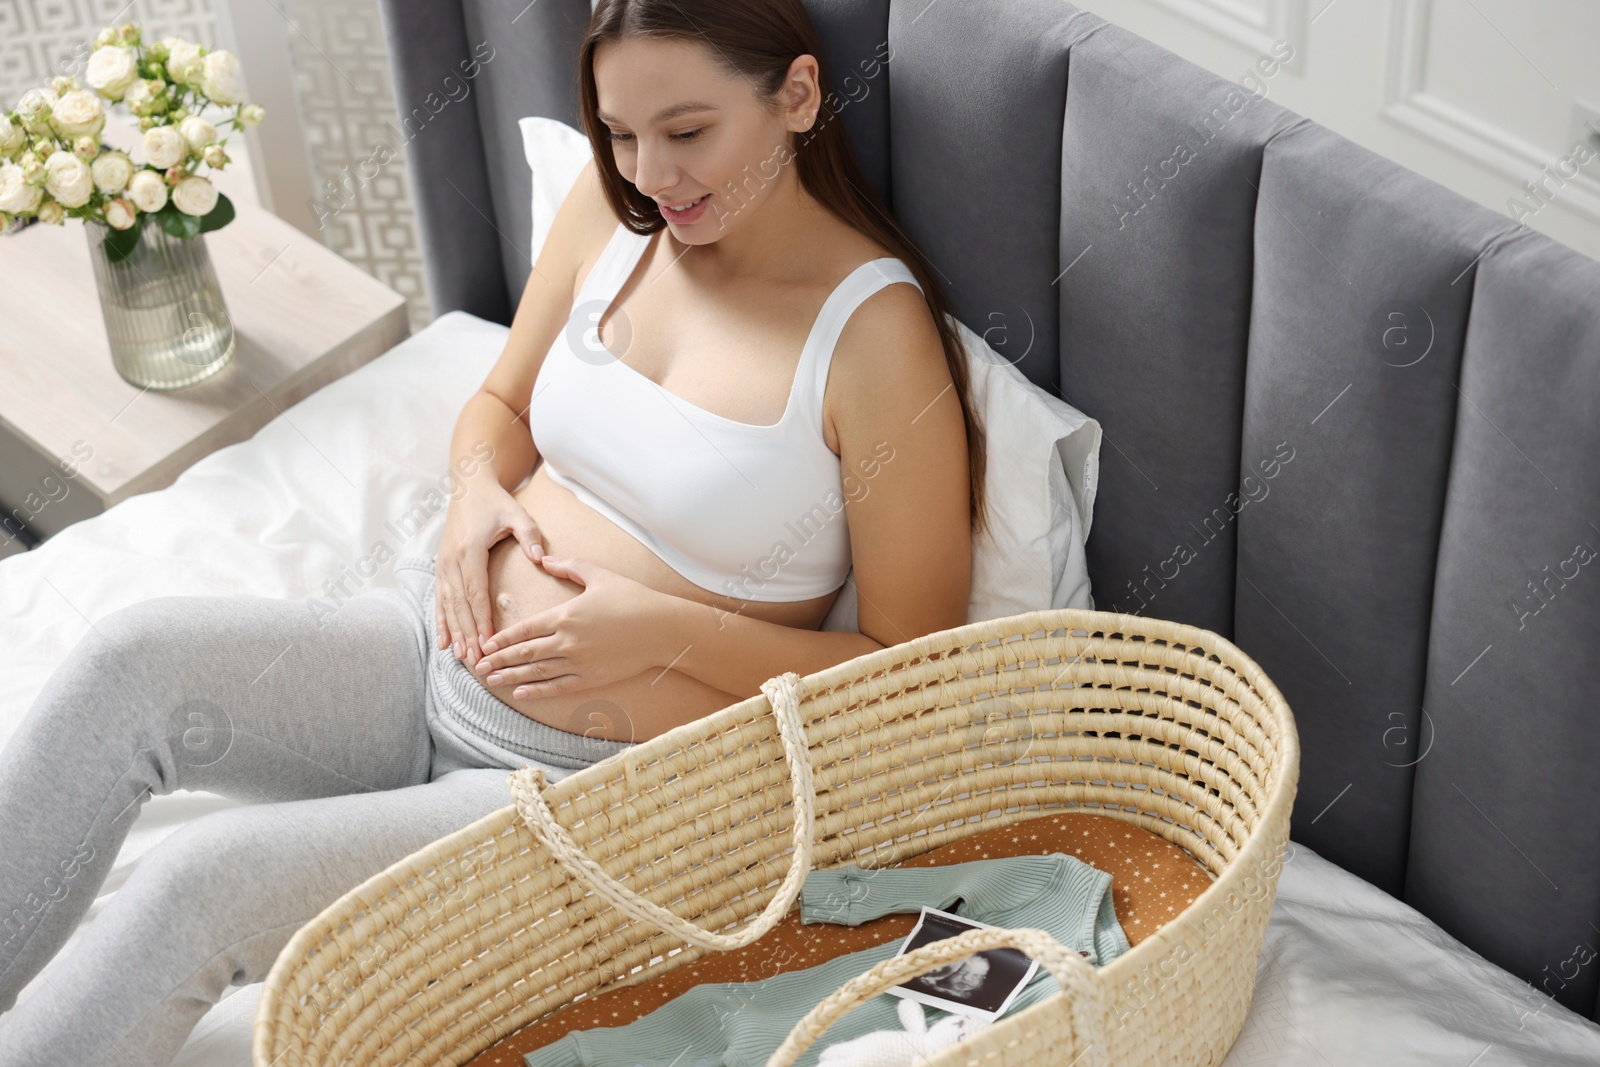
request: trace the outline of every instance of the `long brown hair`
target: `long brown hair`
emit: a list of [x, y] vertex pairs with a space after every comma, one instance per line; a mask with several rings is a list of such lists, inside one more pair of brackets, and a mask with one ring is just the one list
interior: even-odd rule
[[[614, 213], [630, 230], [643, 236], [655, 233], [667, 225], [654, 200], [638, 191], [617, 169], [608, 132], [597, 116], [598, 99], [593, 67], [594, 54], [599, 43], [639, 37], [688, 39], [708, 45], [708, 55], [752, 83], [761, 101], [773, 107], [794, 59], [805, 53], [818, 59], [818, 88], [824, 101], [835, 99], [820, 43], [803, 0], [599, 0], [579, 49], [580, 118], [594, 154], [605, 191]], [[946, 318], [948, 302], [931, 265], [900, 228], [866, 176], [842, 123], [822, 112], [804, 145], [793, 145], [792, 159], [802, 188], [848, 225], [879, 243], [907, 265], [919, 283], [938, 330], [966, 429], [971, 490], [969, 518], [974, 534], [987, 528], [985, 501], [986, 435], [969, 398], [967, 363], [956, 332]]]

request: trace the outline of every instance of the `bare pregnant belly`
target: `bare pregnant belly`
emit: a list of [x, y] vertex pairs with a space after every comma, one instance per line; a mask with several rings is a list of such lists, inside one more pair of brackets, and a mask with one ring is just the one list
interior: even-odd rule
[[[556, 556], [587, 559], [652, 588], [687, 599], [783, 625], [813, 630], [820, 626], [836, 594], [796, 603], [741, 601], [702, 588], [684, 578], [631, 535], [549, 478], [542, 459], [529, 482], [514, 494], [538, 525], [544, 550]], [[484, 684], [497, 698], [529, 717], [556, 728], [593, 737], [634, 742], [647, 740], [681, 723], [697, 719], [755, 694], [724, 692], [678, 670], [658, 668], [610, 684], [566, 693], [518, 698], [511, 696], [518, 683]], [[527, 558], [519, 542], [509, 536], [489, 549], [488, 582], [494, 631], [572, 598], [583, 590], [577, 583], [557, 578]]]

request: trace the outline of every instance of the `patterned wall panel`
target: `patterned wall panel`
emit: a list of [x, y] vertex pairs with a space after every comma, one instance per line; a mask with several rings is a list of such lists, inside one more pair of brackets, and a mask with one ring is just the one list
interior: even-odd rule
[[290, 43], [303, 122], [307, 131], [317, 194], [314, 210], [326, 244], [407, 298], [413, 332], [431, 320], [404, 158], [404, 135], [398, 126], [394, 94], [376, 0], [287, 0], [284, 8], [291, 21]]
[[23, 93], [60, 75], [82, 76], [90, 42], [101, 27], [128, 21], [137, 22], [154, 40], [171, 35], [208, 42], [216, 40], [216, 29], [210, 0], [55, 0], [0, 0], [0, 101], [12, 108]]

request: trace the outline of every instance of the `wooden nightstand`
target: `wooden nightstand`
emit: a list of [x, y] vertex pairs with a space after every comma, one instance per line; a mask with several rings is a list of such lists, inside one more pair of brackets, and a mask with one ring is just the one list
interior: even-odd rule
[[279, 412], [394, 346], [410, 333], [404, 298], [301, 231], [255, 205], [236, 199], [237, 218], [205, 239], [237, 334], [237, 349], [228, 366], [207, 380], [173, 393], [141, 389], [120, 378], [112, 364], [83, 225], [75, 219], [62, 226], [35, 224], [0, 240], [0, 512], [0, 558], [29, 547], [29, 537], [7, 529], [18, 521], [41, 540], [134, 494], [165, 488], [195, 461], [221, 447], [247, 439]]

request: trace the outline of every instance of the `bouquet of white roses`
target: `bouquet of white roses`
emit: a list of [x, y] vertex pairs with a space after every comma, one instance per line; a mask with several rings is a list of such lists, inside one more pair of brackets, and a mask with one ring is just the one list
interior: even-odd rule
[[[207, 104], [233, 109], [223, 126], [239, 130], [259, 124], [265, 109], [244, 101], [241, 68], [234, 54], [173, 37], [146, 46], [136, 24], [101, 29], [84, 72], [84, 88], [73, 75], [53, 78], [48, 87], [29, 90], [12, 111], [0, 111], [0, 233], [16, 218], [36, 217], [40, 222], [62, 224], [71, 216], [109, 226], [106, 248], [113, 258], [124, 258], [136, 246], [146, 216], [155, 216], [168, 234], [186, 239], [221, 227], [234, 218], [233, 206], [200, 169], [221, 170], [230, 159], [216, 125], [201, 115]], [[124, 103], [143, 131], [141, 162], [99, 142], [105, 124], [107, 101]]]

